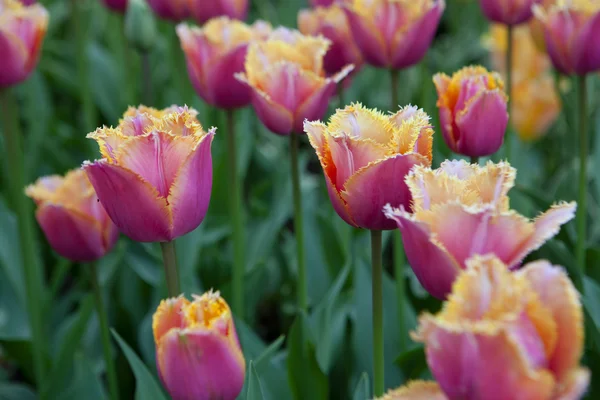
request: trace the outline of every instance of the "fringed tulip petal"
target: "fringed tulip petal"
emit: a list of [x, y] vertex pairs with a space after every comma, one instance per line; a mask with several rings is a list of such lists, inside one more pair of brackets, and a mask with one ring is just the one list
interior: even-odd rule
[[442, 391], [438, 384], [434, 382], [422, 381], [410, 381], [405, 386], [389, 391], [381, 397], [380, 397], [375, 400], [449, 400]]
[[184, 297], [179, 295], [179, 297], [162, 300], [153, 316], [153, 333], [155, 340], [160, 341], [166, 333], [167, 334], [171, 329], [184, 329], [186, 325], [185, 317], [182, 312], [183, 308], [189, 305], [191, 303]]
[[586, 393], [590, 383], [591, 375], [590, 371], [586, 368], [578, 368], [569, 372], [568, 374], [558, 386], [554, 393], [553, 398], [557, 400], [579, 400], [583, 398]]
[[345, 10], [355, 43], [359, 47], [366, 62], [376, 67], [385, 67], [388, 63], [387, 53], [388, 53], [387, 47], [383, 37], [375, 24], [351, 8], [346, 7]]

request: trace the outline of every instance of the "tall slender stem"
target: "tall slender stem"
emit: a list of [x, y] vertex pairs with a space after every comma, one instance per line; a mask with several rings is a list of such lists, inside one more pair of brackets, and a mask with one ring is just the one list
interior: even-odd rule
[[150, 59], [148, 51], [141, 53], [142, 63], [142, 80], [143, 78], [142, 86], [142, 100], [146, 106], [153, 106], [152, 76]]
[[178, 296], [180, 294], [177, 261], [175, 250], [175, 244], [173, 240], [169, 242], [160, 242], [162, 252], [167, 286], [169, 296], [172, 297]]
[[339, 82], [337, 85], [338, 103], [339, 104], [338, 106], [339, 108], [343, 108], [345, 103], [344, 94], [345, 94], [345, 90], [343, 84], [343, 82]]
[[106, 367], [106, 371], [109, 388], [112, 400], [118, 400], [119, 398], [118, 384], [115, 366], [112, 354], [109, 327], [107, 315], [102, 297], [102, 293], [98, 277], [96, 263], [92, 262], [89, 267], [90, 267], [91, 283], [94, 294], [95, 302], [100, 325], [100, 331]]
[[84, 7], [86, 6], [85, 2], [78, 0], [71, 0], [72, 14], [72, 21], [76, 44], [76, 61], [78, 80], [79, 94], [83, 109], [83, 126], [84, 132], [90, 132], [96, 128], [96, 110], [94, 106], [92, 94], [89, 79], [89, 75], [88, 60], [86, 50], [87, 34], [88, 30], [85, 25], [86, 19]]
[[470, 159], [471, 164], [479, 164], [479, 157], [477, 156], [471, 156]]
[[384, 357], [383, 334], [383, 305], [382, 282], [383, 277], [382, 260], [382, 231], [372, 230], [371, 233], [372, 274], [372, 314], [373, 336], [373, 368], [374, 396], [378, 397], [383, 395], [385, 389], [384, 380]]
[[235, 114], [233, 110], [226, 110], [227, 128], [227, 138], [229, 171], [229, 187], [230, 191], [229, 196], [232, 236], [233, 234], [234, 260], [232, 278], [232, 288], [233, 310], [239, 318], [243, 319], [244, 315], [244, 300], [245, 296], [244, 283], [245, 266], [244, 261], [244, 232], [242, 218], [242, 211], [240, 183], [237, 172], [236, 140], [235, 139]]
[[21, 134], [19, 124], [19, 114], [18, 105], [9, 88], [0, 90], [0, 119], [4, 140], [4, 154], [7, 164], [9, 189], [13, 207], [17, 218], [22, 264], [24, 274], [28, 313], [31, 333], [34, 372], [38, 388], [42, 386], [45, 376], [45, 350], [42, 309], [46, 292], [44, 287], [43, 272], [40, 267], [34, 236], [31, 203], [24, 195], [24, 157], [21, 144]]
[[[509, 121], [510, 121], [512, 100], [512, 82], [513, 50], [513, 25], [507, 25], [507, 39], [506, 62], [506, 75], [507, 79], [506, 84], [508, 99], [509, 97], [508, 104]], [[510, 162], [511, 154], [511, 147], [510, 126], [510, 122], [507, 126], [507, 128], [504, 140], [506, 153], [506, 160]]]
[[297, 259], [298, 269], [298, 306], [300, 311], [306, 311], [308, 301], [305, 262], [303, 230], [303, 222], [301, 196], [300, 184], [298, 152], [299, 148], [299, 135], [293, 132], [290, 136], [291, 158], [291, 168], [293, 192], [294, 212], [294, 228], [296, 240]]
[[586, 208], [587, 192], [587, 160], [588, 146], [587, 117], [587, 98], [586, 75], [582, 75], [578, 77], [578, 93], [579, 97], [578, 101], [579, 117], [579, 157], [580, 161], [579, 178], [578, 206], [577, 215], [577, 233], [576, 256], [578, 268], [582, 278], [577, 281], [580, 290], [583, 290], [582, 279], [585, 272], [586, 264], [586, 220], [587, 212]]

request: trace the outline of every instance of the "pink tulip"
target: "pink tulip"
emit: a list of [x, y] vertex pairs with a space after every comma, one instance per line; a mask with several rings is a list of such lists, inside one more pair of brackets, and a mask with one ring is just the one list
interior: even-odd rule
[[410, 265], [424, 288], [435, 297], [442, 299], [448, 295], [457, 276], [466, 265], [466, 260], [473, 255], [494, 254], [511, 269], [517, 268], [527, 254], [538, 248], [558, 233], [560, 226], [574, 218], [576, 203], [561, 203], [553, 206], [545, 213], [530, 221], [509, 208], [508, 192], [514, 185], [516, 170], [506, 163], [493, 164], [489, 162], [485, 167], [461, 161], [444, 161], [438, 170], [416, 166], [405, 179], [413, 199], [411, 215], [402, 205], [398, 210], [386, 205], [385, 215], [395, 221], [402, 232], [405, 251]]
[[532, 6], [540, 2], [542, 0], [480, 0], [481, 7], [484, 14], [490, 21], [507, 25], [517, 25], [526, 22], [533, 17]]
[[600, 21], [600, 3], [596, 1], [565, 1], [557, 3], [544, 9], [540, 6], [534, 7], [534, 12], [544, 28], [546, 48], [556, 69], [565, 74], [576, 74], [581, 75], [600, 70]]
[[34, 0], [19, 0], [23, 5], [28, 6], [32, 5], [38, 1]]
[[422, 0], [408, 1], [386, 0], [355, 0], [350, 4], [344, 6], [354, 38], [364, 57], [366, 62], [376, 67], [400, 69], [408, 67], [417, 63], [423, 58], [429, 48], [437, 29], [445, 4], [444, 0]]
[[48, 14], [45, 8], [39, 4], [25, 6], [16, 0], [0, 0], [0, 89], [14, 85], [27, 79], [37, 64], [42, 43], [48, 24]]
[[251, 91], [247, 85], [235, 79], [234, 74], [244, 71], [244, 64], [249, 42], [266, 38], [271, 30], [270, 24], [260, 21], [250, 27], [242, 22], [224, 17], [212, 19], [202, 28], [190, 27], [184, 24], [177, 25], [177, 33], [187, 60], [188, 72], [193, 85], [199, 95], [208, 103], [213, 106], [226, 109], [231, 109], [246, 106], [251, 102]]
[[245, 362], [238, 340], [231, 312], [227, 303], [220, 297], [219, 293], [208, 292], [199, 297], [194, 295], [194, 301], [190, 302], [182, 296], [162, 301], [153, 317], [153, 330], [156, 349], [157, 367], [161, 381], [173, 400], [235, 400], [244, 384]]
[[411, 381], [405, 386], [389, 391], [381, 397], [374, 399], [377, 400], [446, 400], [448, 399], [441, 390], [439, 386], [435, 382], [421, 381]]
[[189, 0], [190, 7], [190, 11], [193, 17], [198, 23], [202, 24], [213, 18], [224, 16], [228, 17], [232, 19], [243, 20], [247, 19], [248, 7], [248, 0]]
[[314, 8], [319, 7], [327, 7], [331, 6], [335, 4], [342, 4], [347, 3], [345, 4], [350, 4], [354, 1], [352, 0], [309, 0], [309, 2], [310, 6]]
[[334, 76], [326, 78], [323, 66], [323, 58], [331, 43], [322, 37], [305, 36], [296, 31], [283, 28], [275, 29], [266, 41], [254, 42], [250, 44], [245, 63], [245, 73], [236, 74], [236, 78], [248, 85], [252, 92], [252, 104], [259, 118], [266, 127], [273, 132], [281, 135], [298, 134], [302, 132], [304, 119], [315, 120], [322, 118], [326, 111], [330, 97], [334, 94], [337, 84], [353, 69], [352, 65], [347, 66]]
[[353, 226], [374, 230], [387, 230], [396, 228], [395, 222], [387, 219], [381, 211], [384, 205], [388, 203], [409, 208], [412, 200], [404, 179], [414, 165], [431, 165], [433, 131], [427, 115], [423, 111], [411, 106], [403, 108], [394, 115], [385, 115], [375, 110], [370, 110], [357, 103], [333, 114], [328, 125], [319, 122], [306, 122], [304, 128], [311, 144], [316, 151], [323, 168], [330, 199], [336, 212], [344, 221]]
[[495, 153], [502, 145], [508, 121], [507, 103], [508, 99], [504, 91], [504, 83], [498, 74], [488, 72], [485, 68], [477, 66], [470, 66], [460, 70], [451, 77], [444, 74], [436, 74], [433, 79], [438, 95], [437, 105], [439, 109], [440, 122], [444, 138], [450, 149], [459, 154], [473, 157], [486, 156]]
[[128, 0], [102, 0], [106, 7], [112, 10], [120, 13], [124, 13], [126, 11], [128, 4]]
[[426, 313], [420, 317], [418, 330], [413, 338], [424, 343], [428, 365], [433, 375], [449, 400], [470, 399], [511, 399], [576, 400], [582, 398], [590, 381], [590, 371], [579, 365], [584, 345], [583, 313], [578, 293], [562, 268], [541, 260], [528, 264], [514, 274], [495, 256], [489, 255], [484, 257], [476, 256], [467, 261], [467, 268], [454, 283], [451, 296], [437, 316]]
[[102, 257], [112, 249], [118, 238], [118, 230], [106, 213], [102, 205], [98, 202], [96, 194], [84, 171], [80, 170], [74, 170], [67, 173], [65, 177], [53, 175], [41, 178], [34, 184], [26, 187], [26, 194], [34, 200], [37, 205], [36, 218], [49, 243], [56, 252], [62, 256], [73, 261], [82, 262], [94, 261]]
[[143, 107], [128, 110], [117, 128], [100, 128], [87, 136], [98, 141], [103, 159], [84, 163], [83, 167], [87, 174], [109, 216], [121, 231], [134, 240], [142, 242], [170, 241], [195, 229], [202, 222], [208, 207], [212, 184], [212, 171], [211, 146], [215, 128], [206, 133], [196, 119], [196, 112], [186, 108], [172, 108], [160, 111]]
[[190, 14], [188, 0], [147, 0], [148, 4], [152, 9], [156, 15], [163, 19], [178, 22], [188, 18]]

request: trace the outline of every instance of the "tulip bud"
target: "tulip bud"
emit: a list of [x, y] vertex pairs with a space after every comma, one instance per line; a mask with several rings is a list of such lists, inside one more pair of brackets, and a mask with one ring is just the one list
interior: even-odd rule
[[62, 256], [73, 261], [84, 262], [93, 261], [102, 257], [111, 250], [118, 238], [118, 230], [106, 213], [103, 207], [98, 201], [96, 194], [84, 171], [78, 169], [68, 172], [64, 178], [60, 176], [49, 176], [41, 178], [34, 184], [26, 187], [26, 194], [35, 201], [38, 207], [36, 213], [37, 220], [48, 241], [54, 250]]
[[433, 79], [438, 95], [437, 105], [439, 109], [440, 122], [444, 139], [451, 150], [459, 154], [474, 157], [487, 156], [493, 154], [501, 147], [508, 122], [507, 104], [508, 98], [504, 91], [504, 83], [498, 74], [488, 72], [485, 68], [469, 66], [460, 70], [450, 77], [442, 73], [436, 74]]
[[140, 52], [148, 52], [154, 45], [157, 38], [157, 29], [154, 17], [145, 0], [131, 0], [126, 12], [125, 21], [125, 34], [130, 44]]
[[128, 3], [128, 0], [103, 0], [103, 2], [107, 8], [120, 13], [124, 13], [126, 11]]
[[507, 25], [517, 25], [526, 22], [531, 19], [533, 15], [532, 10], [532, 6], [543, 0], [480, 0], [481, 7], [484, 14], [490, 21]]
[[0, 89], [14, 85], [27, 79], [37, 64], [42, 42], [48, 26], [48, 14], [45, 8], [39, 4], [25, 6], [16, 0], [0, 0]]
[[116, 128], [100, 128], [87, 136], [98, 142], [103, 159], [84, 163], [83, 167], [96, 191], [99, 199], [110, 217], [121, 231], [132, 239], [141, 242], [170, 241], [195, 229], [202, 222], [208, 208], [212, 184], [212, 169], [211, 146], [215, 128], [206, 133], [195, 117], [197, 111], [174, 107], [162, 111], [141, 107], [129, 110]]
[[473, 255], [493, 254], [511, 269], [517, 268], [525, 257], [558, 233], [560, 226], [574, 218], [576, 203], [561, 203], [553, 205], [549, 210], [530, 221], [509, 208], [508, 192], [514, 185], [516, 170], [504, 162], [497, 164], [490, 162], [484, 167], [462, 161], [444, 161], [437, 170], [421, 166], [415, 166], [405, 179], [413, 199], [411, 214], [402, 206], [396, 209], [386, 205], [385, 215], [394, 220], [401, 231], [407, 259], [419, 281], [428, 292], [438, 298], [446, 298], [456, 277], [466, 266], [466, 260]]
[[202, 24], [213, 18], [224, 16], [232, 19], [245, 20], [248, 12], [248, 0], [189, 0], [190, 4], [190, 10], [193, 17], [199, 24]]
[[160, 18], [177, 22], [188, 18], [189, 14], [188, 0], [147, 0], [149, 5], [152, 9]]
[[235, 400], [243, 387], [245, 371], [245, 360], [239, 344], [230, 308], [217, 292], [208, 292], [200, 296], [194, 296], [194, 300], [190, 302], [182, 296], [162, 301], [153, 317], [153, 329], [156, 351], [157, 367], [161, 381], [173, 400]]

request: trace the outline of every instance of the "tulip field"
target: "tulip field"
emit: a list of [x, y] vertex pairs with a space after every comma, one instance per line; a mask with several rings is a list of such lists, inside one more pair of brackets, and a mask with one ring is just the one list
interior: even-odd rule
[[600, 134], [600, 1], [589, 0], [0, 0], [0, 400], [370, 400], [575, 400], [600, 398]]

